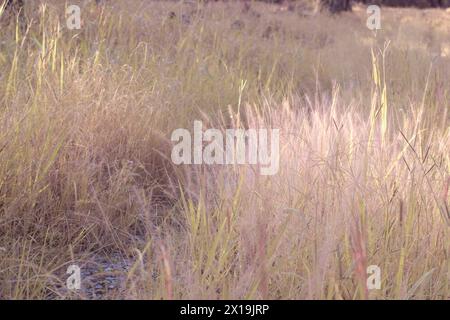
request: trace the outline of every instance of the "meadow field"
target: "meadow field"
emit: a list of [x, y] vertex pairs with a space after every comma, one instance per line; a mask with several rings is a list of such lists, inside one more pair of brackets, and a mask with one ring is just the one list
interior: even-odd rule
[[[0, 299], [436, 299], [449, 299], [450, 261], [450, 11], [437, 9], [381, 8], [381, 30], [371, 31], [366, 27], [366, 6], [355, 4], [353, 11], [334, 15], [318, 10], [313, 2], [301, 1], [289, 7], [256, 2], [223, 2], [116, 0], [97, 6], [94, 1], [29, 1], [26, 6], [27, 22], [2, 22], [0, 32]], [[175, 165], [171, 159], [173, 131], [179, 128], [192, 130], [195, 119], [212, 128], [279, 128], [279, 169], [275, 175], [260, 175], [257, 165]], [[65, 7], [71, 3], [81, 6], [82, 24], [78, 31], [66, 28]], [[67, 289], [68, 267], [74, 265], [81, 269], [81, 290]], [[378, 289], [367, 288], [368, 266], [378, 266], [382, 280]]]

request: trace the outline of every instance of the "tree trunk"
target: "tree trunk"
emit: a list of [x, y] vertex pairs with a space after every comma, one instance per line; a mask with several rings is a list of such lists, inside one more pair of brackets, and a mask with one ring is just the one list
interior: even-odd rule
[[337, 13], [345, 11], [351, 11], [351, 1], [349, 0], [322, 0], [322, 5], [327, 8], [328, 8], [331, 13]]
[[[6, 0], [4, 10], [4, 15], [9, 18], [19, 16], [17, 15], [23, 16], [24, 10], [24, 0]], [[0, 5], [3, 1], [0, 0]]]
[[22, 0], [6, 0], [5, 7], [5, 12], [10, 12], [14, 14], [18, 14], [19, 12], [23, 10], [24, 5], [24, 1]]

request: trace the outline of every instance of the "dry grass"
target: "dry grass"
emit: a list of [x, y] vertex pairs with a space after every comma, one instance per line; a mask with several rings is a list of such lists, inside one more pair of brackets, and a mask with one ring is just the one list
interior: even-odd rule
[[[11, 24], [0, 30], [0, 298], [91, 298], [89, 291], [69, 292], [64, 289], [67, 265], [75, 263], [85, 268], [96, 264], [97, 276], [120, 275], [120, 284], [101, 293], [100, 298], [327, 299], [449, 299], [449, 266], [450, 100], [449, 13], [435, 10], [382, 9], [382, 30], [375, 35], [365, 28], [365, 11], [358, 10], [335, 17], [304, 14], [303, 9], [278, 11], [275, 6], [254, 3], [248, 12], [238, 3], [199, 5], [135, 0], [121, 1], [98, 8], [90, 2], [82, 2], [83, 26], [79, 32], [65, 29], [63, 4], [55, 0], [44, 6], [35, 0], [27, 10], [30, 27], [26, 30]], [[192, 128], [193, 119], [202, 119], [217, 127], [272, 127], [281, 129], [280, 172], [274, 176], [260, 176], [252, 166], [172, 166], [170, 134], [174, 128]], [[365, 267], [378, 264], [382, 274], [382, 290], [365, 290]], [[105, 270], [99, 259], [128, 261], [129, 266], [122, 270]]]

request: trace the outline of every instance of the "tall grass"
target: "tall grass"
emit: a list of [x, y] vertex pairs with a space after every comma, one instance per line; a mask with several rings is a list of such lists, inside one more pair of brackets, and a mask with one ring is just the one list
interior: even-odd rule
[[[132, 0], [97, 7], [92, 3], [82, 3], [83, 23], [82, 30], [67, 31], [63, 17], [65, 4], [58, 1], [31, 2], [27, 10], [28, 28], [12, 22], [0, 29], [0, 298], [89, 298], [87, 291], [71, 292], [65, 291], [66, 266], [75, 263], [86, 269], [101, 258], [127, 260], [131, 267], [114, 272], [122, 274], [121, 286], [103, 292], [101, 298], [209, 298], [408, 299], [412, 298], [449, 299], [449, 193], [450, 165], [449, 88], [450, 62], [444, 51], [450, 26], [444, 12], [387, 9], [383, 11], [383, 30], [374, 36], [365, 27], [365, 13], [344, 14], [337, 18], [324, 15], [306, 16], [300, 12], [277, 12], [274, 6], [254, 3], [248, 12], [240, 4], [224, 3], [200, 5]], [[271, 127], [281, 129], [279, 174], [261, 177], [253, 166], [174, 166], [170, 159], [172, 129], [183, 127], [191, 128], [194, 119], [203, 119], [215, 127]], [[378, 265], [383, 273], [381, 290], [365, 290], [366, 266]]]

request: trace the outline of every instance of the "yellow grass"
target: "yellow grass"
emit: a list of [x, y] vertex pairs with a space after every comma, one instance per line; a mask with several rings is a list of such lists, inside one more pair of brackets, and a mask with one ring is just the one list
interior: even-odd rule
[[[364, 8], [334, 17], [301, 6], [294, 11], [274, 9], [270, 4], [253, 3], [247, 12], [240, 3], [187, 4], [138, 0], [124, 1], [99, 7], [90, 2], [80, 1], [83, 17], [82, 30], [66, 30], [62, 1], [31, 1], [27, 9], [28, 28], [11, 22], [0, 29], [0, 298], [25, 299], [75, 298], [216, 299], [449, 299], [450, 157], [450, 59], [449, 55], [450, 13], [438, 10], [392, 9], [382, 10], [382, 29], [375, 34], [366, 28]], [[170, 159], [172, 129], [192, 127], [194, 119], [201, 119], [213, 127], [280, 128], [280, 173], [262, 177], [255, 166], [174, 166]], [[73, 264], [96, 271], [92, 279], [82, 279], [83, 291], [68, 291], [65, 287], [67, 266]], [[379, 265], [382, 277], [381, 290], [365, 289], [366, 266]], [[115, 276], [115, 285], [95, 295], [89, 292], [89, 280]], [[127, 268], [104, 268], [114, 261], [127, 262]]]

